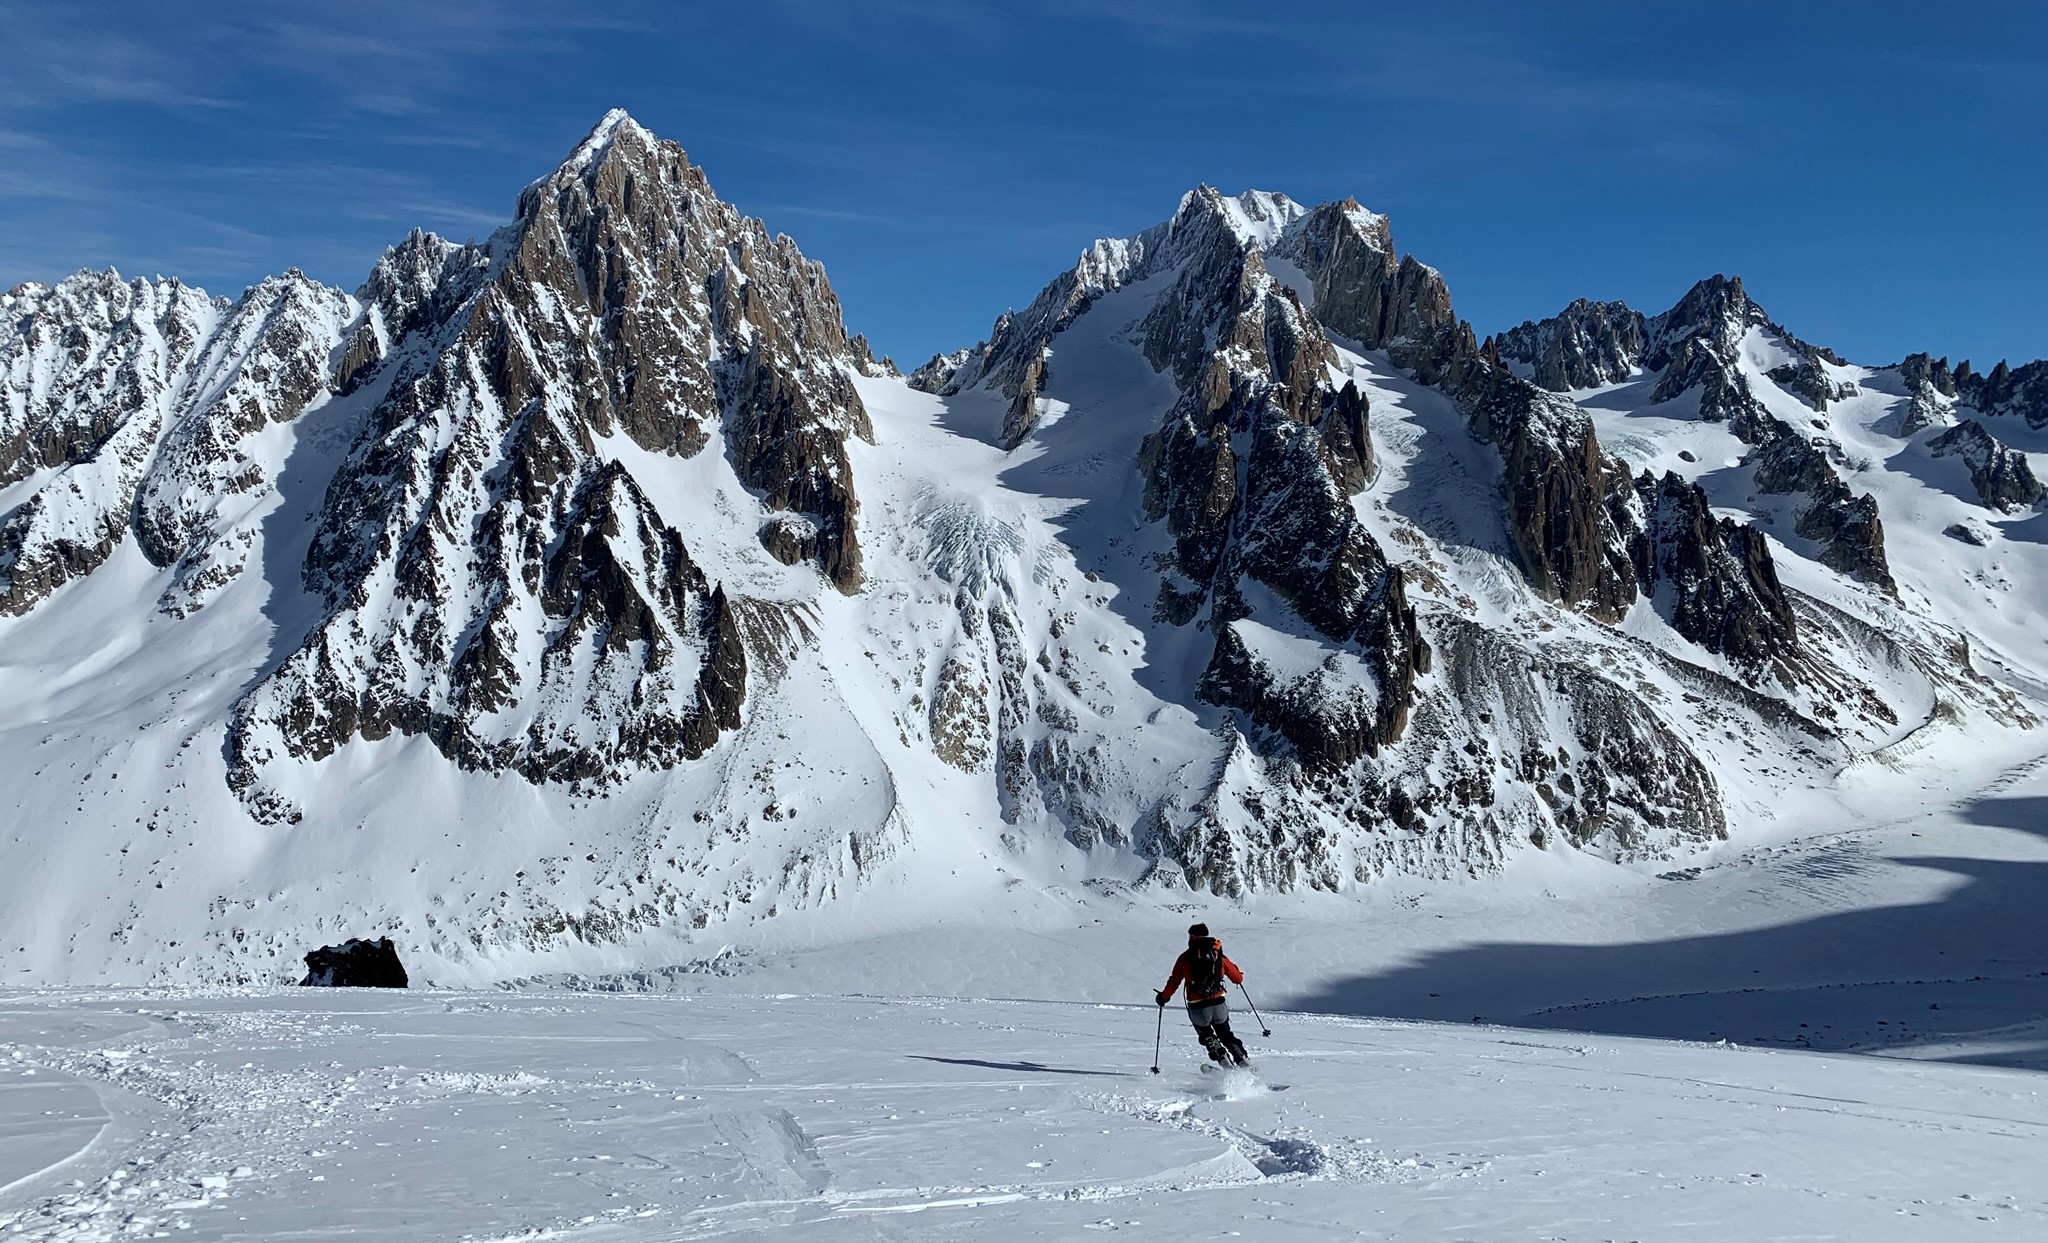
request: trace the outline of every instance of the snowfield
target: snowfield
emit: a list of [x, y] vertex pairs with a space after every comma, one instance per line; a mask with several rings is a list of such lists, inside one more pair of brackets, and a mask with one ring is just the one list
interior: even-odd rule
[[2039, 1238], [2048, 1218], [2032, 1159], [2048, 1131], [2038, 1077], [2016, 1072], [1482, 1028], [1276, 1013], [1276, 1041], [1257, 1044], [1261, 1074], [1198, 1075], [1183, 1031], [1156, 1078], [1148, 1073], [1151, 1007], [902, 998], [270, 994], [210, 996], [13, 997], [0, 1012], [9, 1039], [36, 1054], [6, 1067], [8, 1200], [4, 1229], [55, 1240], [149, 1236], [248, 1239], [1085, 1238], [1091, 1230], [1146, 1237], [1489, 1239]]
[[1156, 989], [1178, 945], [1179, 917], [1110, 891], [1067, 903], [1064, 922], [1020, 908], [947, 927], [818, 946], [740, 949], [663, 971], [529, 980], [500, 990], [13, 990], [0, 995], [0, 1238], [376, 1239], [1087, 1238], [1092, 1237], [1444, 1240], [2040, 1239], [2048, 1230], [2039, 1166], [2048, 1115], [2048, 912], [2039, 901], [2048, 785], [2035, 762], [1967, 796], [1876, 773], [1864, 797], [1905, 814], [1879, 826], [1735, 848], [1663, 875], [1545, 854], [1492, 886], [1408, 884], [1342, 923], [1306, 904], [1211, 916], [1265, 1008], [1272, 1038], [1232, 999], [1258, 1073], [1205, 1074], [1178, 1007], [1167, 1010], [1162, 1075], [1150, 1075]]

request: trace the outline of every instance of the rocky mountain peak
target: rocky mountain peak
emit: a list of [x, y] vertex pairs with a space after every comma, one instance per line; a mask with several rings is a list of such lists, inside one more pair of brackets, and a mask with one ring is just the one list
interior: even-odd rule
[[1179, 239], [1190, 230], [1205, 227], [1222, 227], [1246, 247], [1266, 247], [1276, 243], [1288, 227], [1303, 217], [1307, 209], [1281, 193], [1250, 189], [1234, 196], [1228, 196], [1203, 183], [1183, 196], [1167, 227], [1168, 238]]
[[2048, 494], [2036, 477], [2025, 454], [2002, 443], [1979, 420], [1963, 421], [1929, 440], [1926, 447], [1933, 457], [1958, 457], [1969, 469], [1972, 485], [1985, 508], [2002, 511], [2017, 510], [2037, 504]]
[[2020, 417], [2032, 428], [2048, 427], [2048, 360], [2035, 360], [2015, 368], [2002, 358], [1988, 373], [1971, 372], [1967, 361], [1957, 367], [1951, 376], [1958, 400], [1987, 415]]
[[1664, 366], [1671, 350], [1681, 341], [1702, 338], [1723, 354], [1732, 354], [1747, 329], [1769, 325], [1769, 316], [1749, 298], [1740, 277], [1716, 274], [1696, 282], [1672, 308], [1648, 321], [1649, 348], [1648, 367], [1657, 368]]
[[622, 108], [611, 108], [599, 121], [582, 141], [564, 160], [552, 176], [559, 177], [565, 172], [576, 173], [586, 170], [609, 156], [615, 143], [622, 141], [643, 156], [658, 145], [659, 140]]
[[[1740, 278], [1718, 274], [1696, 282], [1669, 311], [1647, 318], [1622, 303], [1575, 301], [1556, 317], [1524, 323], [1500, 336], [1500, 355], [1523, 368], [1536, 385], [1557, 393], [1620, 384], [1641, 374], [1651, 407], [1692, 399], [1692, 418], [1724, 424], [1737, 438], [1759, 450], [1753, 458], [1757, 488], [1765, 494], [1802, 496], [1795, 523], [1800, 534], [1823, 544], [1822, 562], [1886, 591], [1893, 589], [1876, 502], [1847, 488], [1825, 450], [1815, 446], [1805, 428], [1773, 413], [1758, 391], [1765, 384], [1819, 413], [1856, 393], [1855, 385], [1838, 377], [1844, 361], [1829, 350], [1806, 343], [1776, 323], [1750, 297]], [[1917, 427], [1948, 418], [1925, 396], [1906, 417]]]
[[812, 562], [839, 591], [858, 591], [863, 578], [848, 437], [872, 434], [852, 377], [870, 362], [849, 340], [823, 268], [718, 198], [680, 148], [613, 112], [554, 171], [521, 192], [514, 221], [482, 247], [457, 247], [416, 232], [384, 255], [363, 290], [369, 307], [342, 364], [349, 388], [382, 390], [323, 506], [305, 571], [330, 613], [236, 711], [234, 780], [249, 805], [269, 818], [296, 814], [264, 774], [290, 757], [321, 758], [356, 736], [423, 733], [458, 764], [519, 771], [534, 780], [602, 783], [699, 754], [739, 720], [747, 689], [734, 594], [704, 574], [628, 462], [635, 452], [686, 460], [715, 449], [732, 474], [732, 504], [756, 509], [762, 547], [727, 554]]
[[1595, 388], [1627, 379], [1641, 363], [1649, 345], [1649, 326], [1644, 316], [1621, 301], [1592, 301], [1584, 298], [1573, 301], [1559, 315], [1544, 321], [1527, 321], [1501, 334], [1496, 345], [1501, 356], [1526, 364], [1536, 385], [1555, 392]]

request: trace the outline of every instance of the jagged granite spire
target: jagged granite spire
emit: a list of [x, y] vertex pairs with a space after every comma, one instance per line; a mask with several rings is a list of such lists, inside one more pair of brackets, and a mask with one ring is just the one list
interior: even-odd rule
[[[850, 375], [859, 365], [823, 269], [716, 197], [684, 152], [614, 111], [554, 171], [521, 192], [514, 221], [480, 247], [454, 247], [416, 233], [386, 255], [360, 293], [367, 310], [341, 365], [345, 386], [380, 393], [325, 501], [304, 572], [328, 616], [236, 709], [233, 776], [251, 804], [274, 816], [293, 813], [263, 786], [264, 765], [286, 756], [318, 759], [355, 736], [422, 733], [457, 762], [548, 780], [595, 782], [696, 757], [739, 718], [747, 671], [731, 594], [708, 578], [627, 464], [635, 452], [679, 459], [717, 451], [766, 509], [802, 516], [815, 533], [804, 550], [841, 591], [857, 591], [862, 579], [853, 475], [843, 442], [871, 431]], [[763, 539], [777, 543], [778, 524], [763, 520]]]

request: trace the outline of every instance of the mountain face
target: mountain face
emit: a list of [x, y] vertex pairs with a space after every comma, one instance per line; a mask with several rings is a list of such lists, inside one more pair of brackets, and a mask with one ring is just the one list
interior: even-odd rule
[[[1646, 395], [1649, 406], [1670, 406], [1700, 420], [1724, 423], [1744, 443], [1755, 447], [1755, 487], [1763, 493], [1798, 497], [1797, 533], [1819, 545], [1823, 564], [1888, 591], [1896, 590], [1886, 557], [1882, 522], [1874, 500], [1854, 493], [1842, 480], [1826, 451], [1801, 430], [1802, 417], [1774, 413], [1756, 391], [1761, 384], [1817, 413], [1857, 393], [1841, 358], [1799, 340], [1773, 322], [1747, 295], [1739, 278], [1716, 276], [1698, 283], [1671, 309], [1650, 319], [1618, 303], [1575, 302], [1554, 319], [1524, 324], [1501, 335], [1500, 352], [1540, 386], [1561, 392], [1612, 385], [1644, 372], [1656, 375]], [[1768, 341], [1769, 359], [1744, 355], [1745, 342]]]
[[351, 386], [377, 385], [382, 394], [325, 498], [303, 573], [326, 618], [237, 708], [230, 731], [231, 778], [259, 816], [300, 815], [263, 775], [274, 760], [323, 760], [351, 738], [417, 733], [465, 767], [517, 771], [533, 781], [604, 781], [636, 768], [666, 769], [701, 755], [738, 722], [748, 674], [738, 610], [616, 456], [612, 441], [639, 449], [653, 464], [718, 451], [772, 514], [763, 535], [782, 559], [814, 561], [839, 591], [858, 591], [862, 566], [846, 437], [872, 434], [848, 372], [857, 363], [823, 270], [713, 196], [701, 172], [621, 114], [609, 118], [558, 171], [522, 194], [515, 222], [483, 248], [453, 248], [417, 235], [385, 257], [363, 292], [367, 308], [344, 369]]
[[0, 483], [13, 499], [0, 519], [0, 614], [24, 614], [68, 581], [95, 571], [129, 533], [152, 564], [172, 571], [157, 606], [173, 616], [189, 612], [243, 570], [255, 535], [241, 519], [267, 479], [250, 446], [268, 427], [293, 421], [326, 387], [328, 359], [356, 304], [292, 272], [249, 289], [239, 301], [214, 300], [174, 280], [124, 282], [111, 272], [79, 275], [51, 290], [27, 285], [0, 297], [9, 332], [0, 345], [7, 403], [0, 411]]
[[854, 336], [820, 267], [718, 198], [681, 150], [614, 112], [479, 246], [410, 234], [348, 295], [287, 272], [228, 303], [177, 283], [88, 274], [7, 293], [0, 349], [0, 751], [11, 771], [2, 946], [12, 978], [272, 979], [291, 972], [304, 942], [388, 933], [438, 978], [485, 979], [552, 966], [680, 962], [737, 928], [890, 919], [910, 894], [926, 911], [1353, 889], [1385, 876], [1478, 877], [1529, 851], [1582, 852], [1617, 862], [1668, 859], [1778, 815], [1789, 789], [1823, 789], [1850, 763], [1903, 763], [1945, 733], [1989, 744], [2034, 726], [2040, 659], [2005, 595], [2048, 569], [2025, 524], [2044, 494], [2028, 455], [2048, 446], [2041, 363], [1980, 374], [1918, 355], [1893, 368], [1858, 368], [1776, 326], [1733, 278], [1704, 280], [1660, 316], [1589, 300], [1489, 339], [1458, 318], [1442, 275], [1395, 248], [1388, 220], [1357, 205], [1195, 189], [1155, 228], [1096, 243], [985, 339], [900, 377]]

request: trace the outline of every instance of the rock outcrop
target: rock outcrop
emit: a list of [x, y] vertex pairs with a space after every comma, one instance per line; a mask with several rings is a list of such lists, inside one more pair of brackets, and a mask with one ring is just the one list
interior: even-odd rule
[[302, 987], [409, 988], [409, 978], [392, 941], [386, 937], [375, 940], [353, 939], [336, 946], [326, 946], [306, 954], [307, 976], [300, 982]]
[[1957, 457], [1968, 467], [1972, 484], [1982, 504], [1989, 509], [2004, 511], [2024, 508], [2038, 503], [2048, 494], [2033, 473], [2026, 455], [2003, 444], [1978, 420], [1966, 420], [1928, 440], [1926, 449], [1934, 458]]
[[1680, 634], [1754, 674], [1774, 667], [1790, 683], [1798, 638], [1796, 620], [1789, 598], [1780, 586], [1767, 541], [1755, 527], [1712, 516], [1703, 489], [1670, 473], [1655, 479], [1646, 471], [1634, 483], [1635, 496], [1643, 511], [1642, 532], [1632, 548], [1638, 580]]
[[1744, 441], [1757, 445], [1772, 437], [1775, 420], [1755, 393], [1742, 359], [1747, 344], [1759, 338], [1772, 342], [1771, 361], [1755, 364], [1763, 378], [1817, 412], [1855, 393], [1853, 384], [1833, 374], [1846, 364], [1830, 351], [1802, 341], [1777, 324], [1749, 297], [1740, 278], [1718, 275], [1697, 282], [1671, 309], [1648, 319], [1619, 302], [1575, 302], [1554, 318], [1523, 323], [1499, 337], [1501, 356], [1529, 367], [1534, 383], [1556, 392], [1619, 382], [1640, 370], [1656, 375], [1652, 403], [1668, 403], [1697, 392], [1699, 419], [1725, 423]]
[[2048, 360], [2037, 360], [2013, 369], [2002, 359], [1989, 372], [1979, 373], [1970, 370], [1968, 362], [1959, 364], [1954, 374], [1955, 396], [1962, 402], [1987, 415], [2019, 417], [2034, 429], [2048, 426]]
[[1534, 384], [1554, 392], [1595, 388], [1627, 379], [1639, 365], [1648, 349], [1649, 327], [1644, 315], [1621, 302], [1578, 299], [1550, 320], [1525, 322], [1498, 337], [1500, 355], [1528, 365]]
[[1522, 573], [1539, 594], [1568, 608], [1582, 608], [1599, 621], [1616, 621], [1636, 597], [1636, 583], [1628, 553], [1628, 530], [1617, 522], [1629, 515], [1607, 503], [1614, 488], [1627, 485], [1628, 469], [1602, 452], [1589, 418], [1578, 407], [1490, 366], [1481, 378], [1461, 386], [1458, 393], [1469, 406], [1472, 431], [1481, 441], [1494, 445], [1501, 455], [1507, 533]]
[[1954, 412], [1956, 389], [1946, 358], [1936, 360], [1923, 353], [1908, 356], [1898, 367], [1908, 400], [1904, 408], [1889, 417], [1882, 429], [1895, 436], [1909, 437], [1926, 428], [1951, 426], [1957, 421]]
[[1405, 366], [1432, 347], [1443, 334], [1455, 326], [1449, 295], [1440, 273], [1409, 255], [1396, 259], [1387, 217], [1364, 210], [1353, 198], [1317, 206], [1275, 242], [1275, 253], [1297, 265], [1309, 277], [1315, 315], [1322, 324], [1367, 350], [1385, 349]]
[[1162, 225], [1130, 239], [1098, 241], [1069, 269], [1048, 285], [1022, 314], [1006, 312], [997, 319], [987, 339], [973, 348], [935, 357], [910, 375], [911, 387], [939, 395], [952, 395], [981, 384], [999, 390], [1010, 403], [1003, 427], [1004, 446], [1015, 447], [1037, 422], [1037, 399], [1045, 384], [1045, 354], [1054, 336], [1087, 310], [1099, 296], [1143, 275], [1173, 266], [1173, 255], [1160, 255], [1160, 247], [1171, 235], [1170, 226]]
[[1924, 426], [1954, 424], [1958, 406], [1992, 419], [2012, 417], [2024, 420], [2030, 428], [2048, 427], [2048, 360], [2039, 360], [2014, 368], [2002, 360], [1986, 373], [1975, 372], [1967, 359], [1950, 367], [1949, 359], [1916, 352], [1898, 363], [1898, 373], [1910, 399], [1910, 414], [1894, 434], [1908, 435]]

